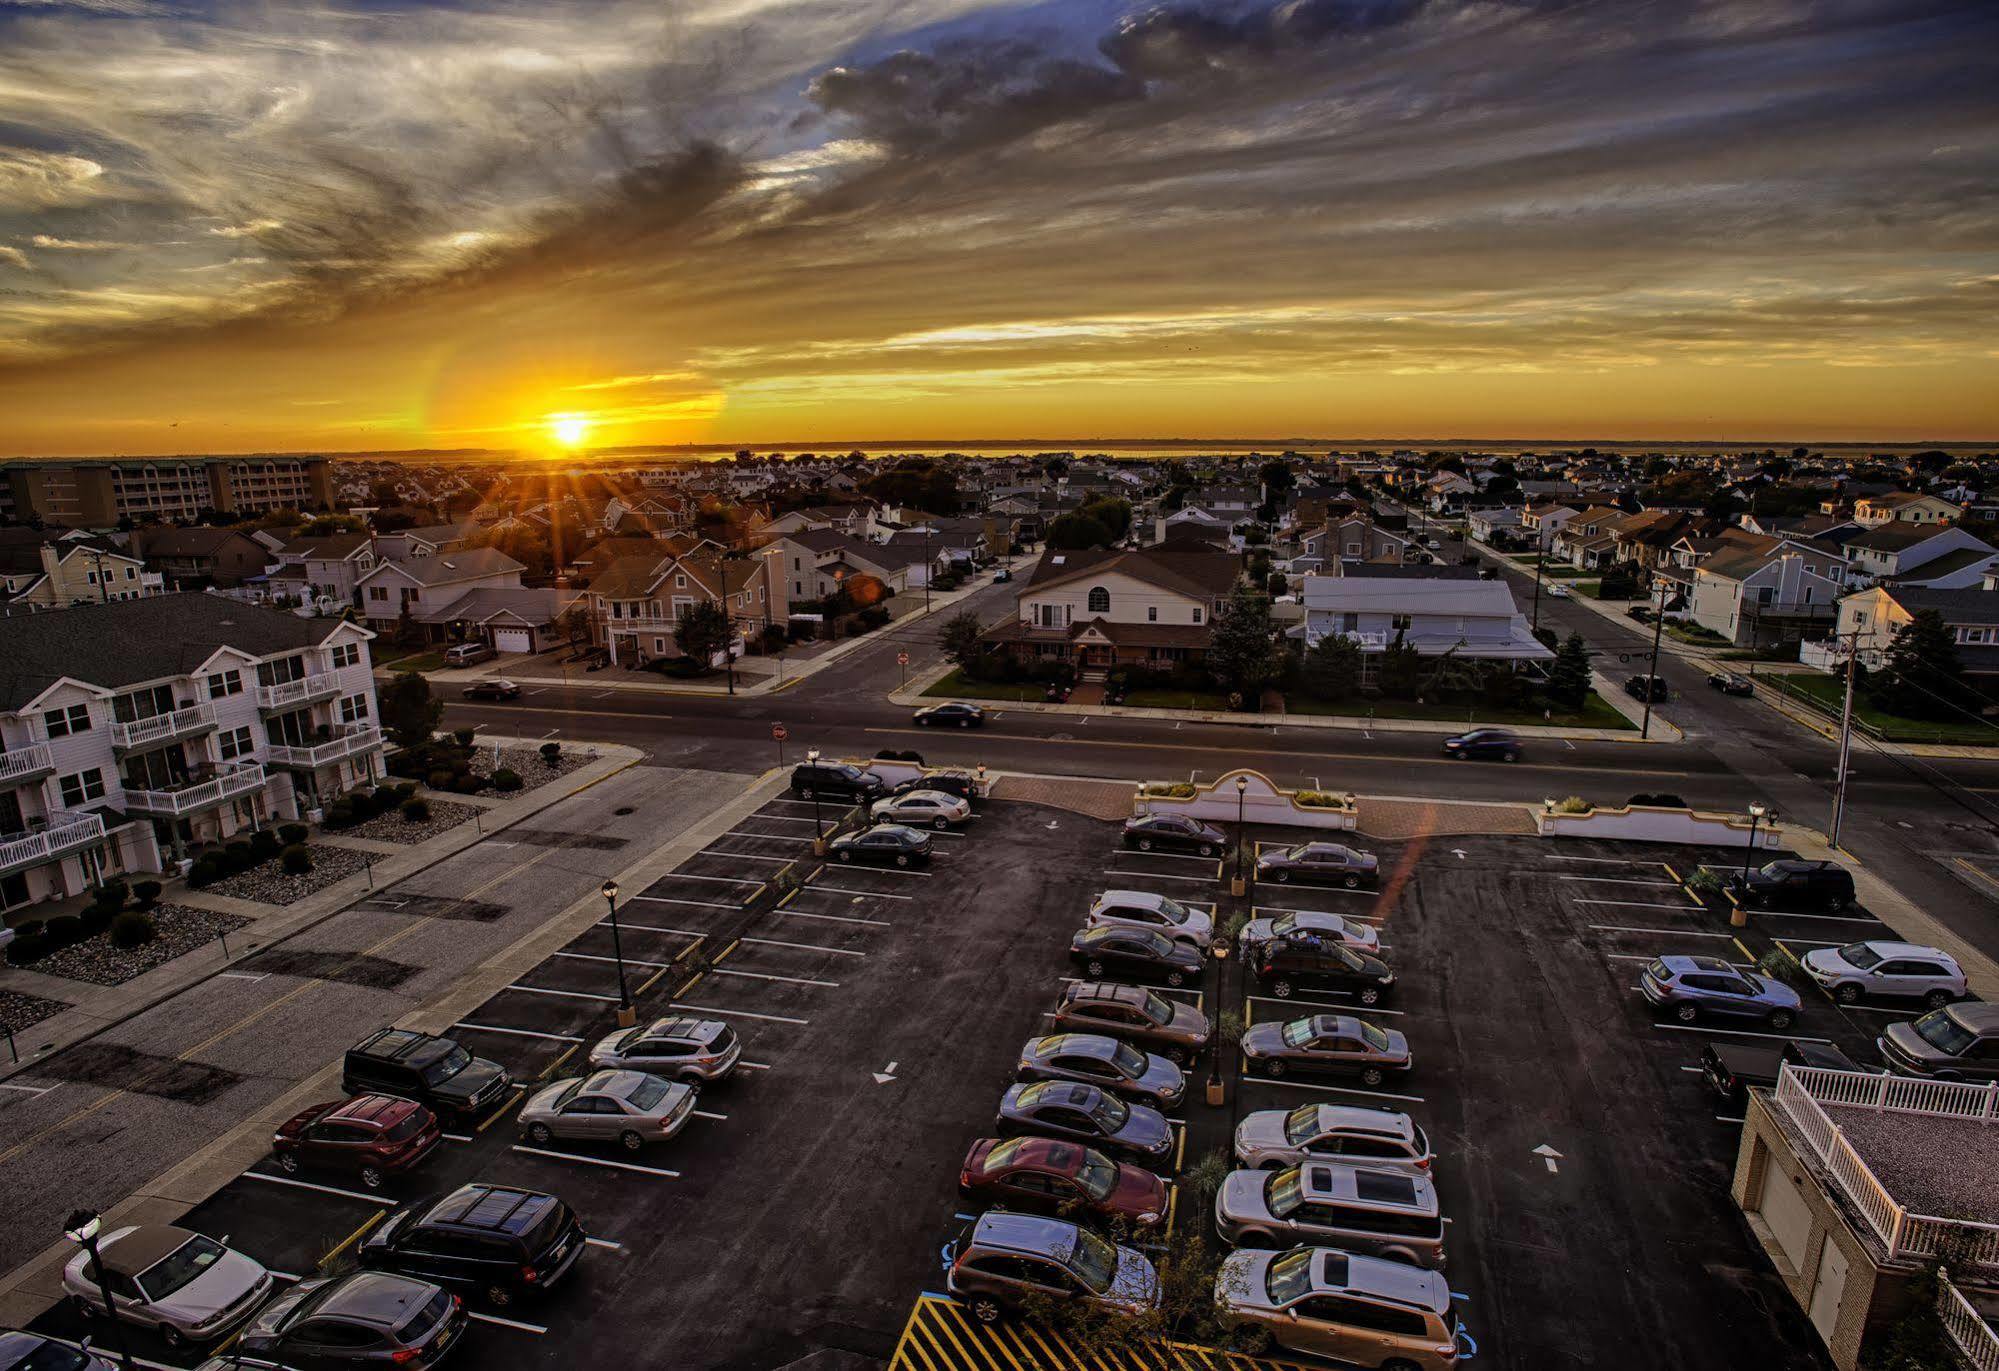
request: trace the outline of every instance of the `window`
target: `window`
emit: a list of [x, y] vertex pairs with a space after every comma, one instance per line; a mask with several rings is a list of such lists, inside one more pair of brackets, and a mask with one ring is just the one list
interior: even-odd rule
[[101, 768], [91, 769], [60, 778], [60, 790], [64, 806], [71, 808], [76, 808], [90, 801], [104, 798], [105, 788]]
[[1394, 614], [1391, 619], [1391, 629], [1398, 631], [1408, 631], [1412, 625], [1412, 620], [1410, 614]]
[[369, 591], [370, 602], [385, 602], [389, 599], [388, 589], [384, 586], [370, 586]]
[[1192, 623], [1198, 625], [1203, 622], [1203, 610], [1199, 607], [1195, 607], [1192, 611]]
[[355, 643], [341, 643], [334, 646], [331, 651], [331, 660], [333, 668], [338, 669], [356, 665], [359, 660], [359, 645]]
[[339, 706], [340, 721], [344, 723], [353, 723], [366, 720], [369, 716], [368, 698], [364, 693], [341, 698]]
[[676, 588], [686, 588], [687, 582], [685, 575], [676, 575], [675, 582]]
[[1110, 609], [1110, 597], [1107, 588], [1100, 586], [1094, 586], [1088, 592], [1087, 602], [1088, 612], [1095, 614], [1101, 614], [1108, 613]]
[[44, 713], [44, 720], [48, 738], [55, 739], [88, 732], [90, 726], [89, 707], [83, 703]]
[[210, 674], [207, 678], [208, 693], [211, 699], [218, 699], [241, 694], [244, 688], [240, 670], [232, 669], [227, 671]]
[[243, 726], [219, 735], [218, 741], [220, 756], [225, 760], [232, 760], [250, 752], [253, 746], [250, 727]]
[[135, 568], [128, 566], [124, 570], [125, 579], [129, 581], [136, 578], [136, 573]]
[[1158, 610], [1156, 606], [1148, 606], [1147, 613], [1148, 622], [1157, 622], [1158, 618]]

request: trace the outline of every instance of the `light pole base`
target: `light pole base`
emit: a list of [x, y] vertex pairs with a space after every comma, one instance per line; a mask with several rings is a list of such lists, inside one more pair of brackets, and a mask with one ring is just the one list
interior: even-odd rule
[[826, 839], [822, 838], [818, 838], [814, 840], [813, 849], [814, 856], [823, 857], [827, 854], [828, 848], [828, 843]]
[[1738, 928], [1746, 928], [1749, 923], [1749, 912], [1747, 907], [1739, 902], [1733, 902], [1731, 907], [1729, 919], [1730, 926]]
[[1247, 881], [1241, 877], [1234, 877], [1231, 882], [1231, 897], [1236, 898], [1243, 898], [1247, 891]]
[[1206, 1102], [1211, 1107], [1222, 1107], [1226, 1101], [1226, 1083], [1218, 1076], [1211, 1075], [1206, 1085]]
[[617, 1026], [621, 1028], [629, 1028], [635, 1026], [637, 1019], [637, 1015], [635, 1007], [627, 1005], [619, 1007], [616, 1013]]

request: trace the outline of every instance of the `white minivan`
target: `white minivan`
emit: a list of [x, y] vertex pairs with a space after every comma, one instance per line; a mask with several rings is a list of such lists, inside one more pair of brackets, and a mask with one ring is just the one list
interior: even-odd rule
[[446, 667], [459, 667], [468, 666], [492, 658], [495, 654], [490, 646], [482, 642], [468, 642], [455, 645], [447, 650], [444, 656]]

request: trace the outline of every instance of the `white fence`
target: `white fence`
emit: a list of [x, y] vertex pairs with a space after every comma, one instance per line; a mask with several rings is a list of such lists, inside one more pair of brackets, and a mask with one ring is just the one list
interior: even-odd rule
[[1950, 1280], [1947, 1274], [1939, 1272], [1938, 1314], [1947, 1333], [1973, 1371], [1999, 1371], [1999, 1334], [1978, 1310]]

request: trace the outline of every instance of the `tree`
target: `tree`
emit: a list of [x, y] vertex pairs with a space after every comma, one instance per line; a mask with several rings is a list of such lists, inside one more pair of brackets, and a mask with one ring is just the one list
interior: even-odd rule
[[427, 743], [442, 717], [443, 703], [434, 697], [427, 679], [417, 671], [399, 672], [379, 694], [378, 704], [381, 717], [399, 747], [412, 748]]
[[1224, 691], [1241, 694], [1247, 704], [1277, 674], [1278, 660], [1267, 600], [1241, 585], [1214, 616], [1210, 643], [1204, 660], [1210, 675]]
[[561, 615], [557, 625], [568, 643], [573, 647], [588, 639], [590, 635], [591, 620], [589, 614], [580, 603], [572, 606]]
[[1938, 610], [1921, 610], [1895, 634], [1880, 669], [1869, 678], [1869, 694], [1876, 706], [1890, 714], [1917, 719], [1940, 719], [1961, 717], [1966, 711], [1968, 693], [1963, 680], [1963, 667], [1951, 632]]
[[1549, 672], [1548, 694], [1555, 702], [1572, 711], [1582, 709], [1591, 688], [1591, 670], [1587, 644], [1580, 634], [1572, 632], [1557, 651]]
[[964, 610], [946, 621], [941, 630], [940, 640], [945, 656], [968, 677], [976, 675], [978, 666], [985, 652], [978, 615], [974, 611]]
[[1305, 691], [1313, 699], [1335, 703], [1345, 701], [1357, 692], [1362, 677], [1363, 653], [1357, 641], [1341, 633], [1326, 633], [1304, 656], [1302, 669]]
[[1112, 540], [1112, 533], [1102, 522], [1080, 509], [1059, 516], [1048, 525], [1046, 540], [1049, 547], [1060, 550], [1078, 550], [1107, 546]]
[[1132, 508], [1125, 499], [1114, 497], [1101, 497], [1087, 503], [1081, 507], [1080, 513], [1095, 519], [1105, 527], [1113, 542], [1122, 541], [1130, 531], [1132, 520]]
[[1381, 656], [1378, 669], [1382, 693], [1393, 699], [1409, 699], [1414, 697], [1421, 677], [1421, 658], [1416, 648], [1406, 641], [1406, 630], [1397, 630], [1394, 639], [1388, 643]]
[[683, 606], [676, 617], [675, 641], [681, 652], [694, 660], [705, 670], [711, 665], [714, 657], [728, 645], [732, 632], [729, 615], [720, 602], [709, 600]]
[[1279, 503], [1283, 496], [1295, 487], [1295, 477], [1288, 464], [1280, 460], [1273, 460], [1262, 465], [1259, 470], [1259, 480], [1266, 500]]

